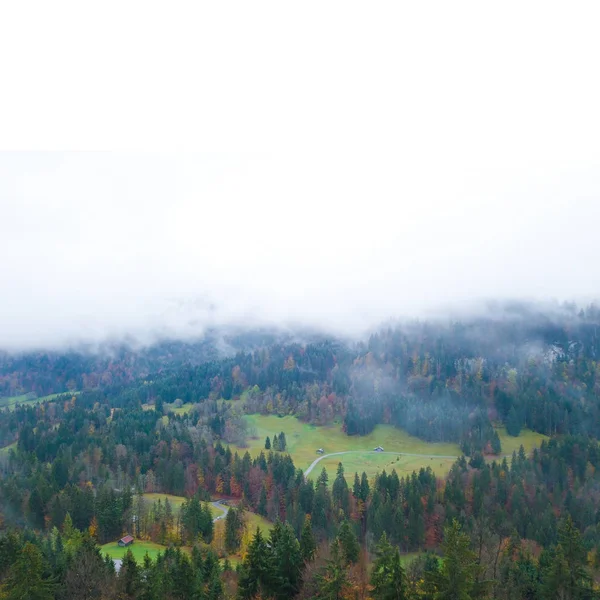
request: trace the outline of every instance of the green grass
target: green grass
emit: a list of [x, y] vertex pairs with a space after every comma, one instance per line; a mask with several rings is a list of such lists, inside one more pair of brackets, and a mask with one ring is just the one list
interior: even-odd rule
[[[318, 457], [316, 450], [323, 447], [325, 454], [349, 450], [359, 450], [370, 451], [380, 444], [386, 451], [459, 456], [461, 452], [457, 444], [447, 443], [428, 443], [390, 425], [377, 425], [370, 434], [363, 436], [347, 436], [338, 424], [328, 427], [320, 427], [301, 422], [294, 416], [279, 417], [272, 415], [246, 415], [249, 425], [257, 431], [257, 439], [250, 439], [248, 449], [252, 455], [258, 454], [264, 447], [265, 438], [268, 434], [272, 441], [274, 435], [284, 431], [288, 450], [298, 467], [305, 469]], [[245, 452], [244, 448], [239, 448], [238, 452]]]
[[168, 404], [164, 405], [165, 410], [171, 413], [178, 415], [182, 415], [186, 414], [190, 412], [194, 405], [191, 403], [187, 403], [178, 408], [172, 404]]
[[440, 477], [446, 476], [456, 459], [452, 458], [436, 458], [396, 456], [385, 454], [378, 454], [370, 452], [336, 456], [322, 459], [311, 472], [309, 478], [316, 479], [325, 467], [331, 485], [336, 475], [339, 461], [344, 465], [345, 476], [349, 483], [353, 482], [355, 471], [360, 475], [363, 471], [370, 477], [384, 470], [389, 474], [394, 468], [400, 478], [409, 475], [414, 471], [429, 467]]
[[[445, 476], [456, 459], [452, 458], [396, 456], [388, 454], [374, 454], [371, 449], [380, 445], [388, 452], [459, 457], [462, 453], [457, 443], [430, 443], [410, 435], [404, 431], [390, 425], [378, 425], [370, 434], [363, 436], [347, 436], [338, 424], [326, 427], [320, 427], [301, 422], [295, 416], [245, 415], [250, 429], [256, 431], [256, 437], [248, 440], [248, 448], [232, 447], [242, 455], [247, 449], [253, 457], [263, 451], [266, 435], [273, 441], [273, 436], [283, 431], [286, 437], [288, 451], [292, 457], [296, 466], [304, 470], [318, 457], [316, 450], [323, 447], [325, 454], [349, 450], [365, 452], [323, 458], [310, 474], [317, 477], [324, 465], [331, 480], [335, 475], [338, 463], [342, 462], [348, 479], [353, 478], [354, 472], [366, 472], [370, 478], [383, 469], [389, 471], [394, 467], [400, 476], [428, 466], [439, 476]], [[504, 428], [498, 428], [503, 454], [509, 455], [522, 444], [527, 452], [531, 452], [547, 436], [524, 430], [518, 438], [508, 436]]]
[[501, 442], [503, 455], [511, 455], [514, 450], [518, 452], [520, 445], [523, 445], [526, 453], [532, 452], [534, 448], [540, 447], [542, 440], [549, 440], [548, 436], [524, 429], [518, 437], [509, 436], [504, 427], [496, 427]]
[[9, 409], [13, 409], [17, 404], [24, 405], [32, 405], [52, 400], [60, 396], [71, 396], [76, 395], [80, 392], [62, 392], [36, 398], [28, 398], [28, 394], [9, 397], [0, 397], [0, 409], [8, 407]]
[[143, 498], [151, 504], [159, 500], [163, 503], [167, 497], [174, 511], [179, 511], [182, 504], [186, 501], [185, 497], [161, 493], [143, 493]]
[[133, 544], [126, 548], [118, 546], [118, 542], [112, 542], [101, 546], [101, 551], [113, 559], [122, 559], [129, 549], [138, 563], [142, 562], [147, 551], [151, 559], [155, 559], [159, 552], [165, 552], [166, 546], [147, 541], [140, 541], [136, 540]]
[[268, 535], [273, 528], [274, 524], [263, 517], [255, 513], [248, 511], [244, 512], [244, 517], [246, 521], [246, 525], [251, 538], [253, 538], [257, 528], [258, 527], [264, 535]]
[[16, 449], [17, 443], [18, 442], [14, 442], [4, 447], [0, 448], [0, 455], [8, 454], [11, 449]]

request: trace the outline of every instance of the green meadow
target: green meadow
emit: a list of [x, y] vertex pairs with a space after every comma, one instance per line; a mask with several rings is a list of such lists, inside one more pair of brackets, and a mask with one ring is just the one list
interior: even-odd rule
[[[338, 424], [330, 426], [316, 426], [302, 422], [293, 416], [259, 415], [254, 414], [245, 416], [251, 431], [255, 432], [255, 437], [249, 439], [246, 448], [234, 447], [240, 454], [248, 450], [254, 457], [264, 450], [265, 439], [268, 435], [272, 442], [274, 434], [285, 433], [288, 451], [292, 457], [296, 466], [305, 470], [320, 456], [315, 451], [322, 447], [325, 454], [349, 451], [353, 453], [323, 458], [309, 475], [316, 478], [324, 466], [330, 478], [334, 477], [339, 461], [343, 464], [348, 479], [353, 478], [354, 472], [365, 472], [372, 478], [378, 471], [396, 469], [399, 475], [408, 474], [428, 466], [439, 476], [445, 476], [457, 457], [462, 453], [457, 443], [430, 443], [410, 435], [404, 431], [390, 425], [377, 425], [372, 432], [364, 436], [347, 436]], [[525, 430], [517, 438], [509, 436], [504, 428], [498, 428], [503, 455], [509, 455], [522, 444], [528, 453], [538, 446], [546, 436]], [[373, 453], [373, 447], [382, 446], [386, 453]], [[396, 457], [388, 452], [399, 453]], [[414, 453], [422, 456], [407, 456]]]
[[101, 546], [102, 553], [107, 555], [114, 559], [122, 559], [128, 550], [130, 549], [137, 563], [141, 564], [146, 553], [154, 560], [160, 551], [160, 553], [165, 552], [166, 546], [147, 541], [140, 541], [136, 540], [133, 544], [126, 548], [118, 546], [118, 542], [112, 542]]
[[0, 409], [5, 408], [13, 409], [17, 404], [24, 405], [33, 405], [52, 400], [58, 397], [63, 396], [71, 397], [78, 394], [80, 392], [60, 392], [62, 393], [57, 393], [35, 398], [30, 398], [28, 394], [9, 397], [0, 397]]

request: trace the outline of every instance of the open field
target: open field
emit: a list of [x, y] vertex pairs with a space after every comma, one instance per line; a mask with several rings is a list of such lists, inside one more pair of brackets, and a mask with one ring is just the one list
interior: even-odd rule
[[1, 448], [0, 449], [0, 455], [7, 454], [9, 453], [10, 449], [16, 449], [17, 443], [18, 442], [13, 442], [13, 443]]
[[166, 547], [156, 543], [147, 541], [140, 541], [136, 540], [131, 546], [125, 548], [118, 546], [118, 542], [112, 542], [101, 546], [102, 553], [107, 555], [114, 559], [122, 559], [129, 549], [138, 563], [141, 564], [146, 553], [148, 553], [151, 559], [155, 559], [159, 552], [164, 552]]
[[161, 493], [144, 493], [142, 497], [150, 503], [153, 503], [159, 500], [164, 503], [164, 502], [167, 497], [174, 511], [179, 511], [182, 504], [186, 501], [185, 497]]
[[26, 405], [32, 405], [55, 399], [55, 398], [66, 395], [71, 396], [76, 395], [80, 392], [64, 392], [60, 393], [57, 393], [35, 398], [29, 398], [27, 394], [9, 397], [0, 397], [0, 409], [8, 407], [8, 408], [13, 409], [17, 404]]
[[[379, 425], [367, 436], [346, 436], [339, 424], [327, 427], [321, 427], [304, 423], [292, 416], [280, 417], [273, 415], [253, 415], [245, 415], [251, 430], [256, 431], [257, 438], [248, 440], [248, 448], [236, 448], [241, 454], [247, 450], [255, 457], [263, 449], [266, 435], [273, 439], [274, 434], [285, 433], [288, 451], [292, 457], [296, 466], [306, 470], [318, 456], [315, 451], [322, 447], [326, 455], [351, 450], [353, 453], [323, 458], [310, 474], [315, 478], [325, 466], [331, 481], [335, 474], [338, 463], [342, 462], [348, 479], [353, 478], [354, 472], [365, 472], [371, 477], [381, 470], [395, 468], [400, 476], [429, 465], [438, 476], [445, 476], [456, 458], [462, 454], [457, 443], [429, 443], [390, 425]], [[509, 455], [522, 444], [528, 453], [538, 446], [546, 436], [525, 430], [518, 438], [510, 437], [504, 428], [497, 428], [504, 455]], [[373, 448], [380, 445], [385, 449], [386, 454], [373, 453]], [[415, 454], [424, 456], [395, 456], [387, 453]]]
[[505, 427], [497, 427], [496, 429], [501, 442], [503, 455], [511, 455], [513, 451], [518, 451], [521, 444], [527, 453], [532, 452], [534, 448], [539, 447], [542, 441], [550, 439], [546, 436], [526, 429], [522, 430], [520, 435], [517, 437], [510, 436], [506, 431]]
[[415, 457], [387, 454], [380, 454], [372, 452], [360, 452], [350, 454], [333, 456], [325, 458], [318, 463], [308, 476], [309, 478], [316, 479], [325, 467], [331, 484], [337, 472], [338, 463], [342, 461], [347, 481], [353, 481], [355, 471], [360, 475], [364, 470], [370, 478], [376, 473], [384, 470], [388, 473], [395, 469], [399, 477], [403, 477], [428, 466], [440, 477], [446, 476], [456, 459], [452, 458], [439, 458]]
[[243, 514], [246, 521], [247, 529], [250, 534], [250, 536], [252, 539], [256, 531], [257, 527], [260, 528], [263, 535], [267, 536], [273, 528], [274, 524], [266, 519], [260, 515], [252, 512], [247, 511]]

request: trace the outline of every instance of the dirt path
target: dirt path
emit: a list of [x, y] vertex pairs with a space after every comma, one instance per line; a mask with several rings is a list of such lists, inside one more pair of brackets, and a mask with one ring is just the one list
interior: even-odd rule
[[392, 455], [414, 457], [431, 458], [454, 459], [460, 458], [458, 455], [448, 456], [450, 455], [419, 454], [400, 452], [394, 452], [384, 451], [380, 452], [364, 450], [351, 450], [349, 451], [344, 451], [325, 454], [317, 458], [313, 462], [304, 473], [304, 476], [307, 477], [319, 462], [324, 459], [329, 457], [353, 453], [363, 453], [383, 454]]

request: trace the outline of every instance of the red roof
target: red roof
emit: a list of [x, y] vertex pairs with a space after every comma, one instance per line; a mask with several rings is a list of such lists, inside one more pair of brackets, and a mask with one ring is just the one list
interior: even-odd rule
[[127, 535], [120, 540], [120, 542], [127, 544], [133, 542], [134, 540], [133, 536], [129, 535]]

